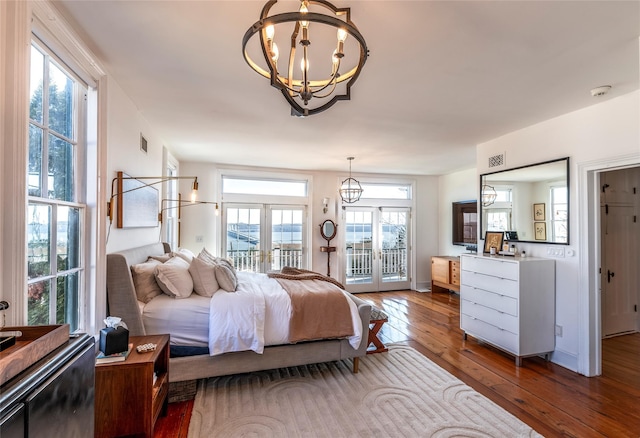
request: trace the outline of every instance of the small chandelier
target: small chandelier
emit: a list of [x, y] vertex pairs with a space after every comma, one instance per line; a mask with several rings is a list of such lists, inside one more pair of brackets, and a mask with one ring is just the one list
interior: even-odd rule
[[481, 198], [482, 206], [488, 206], [493, 204], [496, 200], [497, 194], [493, 186], [487, 185], [489, 184], [484, 184], [481, 189]]
[[[282, 13], [268, 16], [270, 10], [278, 0], [269, 0], [263, 8], [259, 20], [247, 30], [242, 40], [243, 54], [248, 65], [261, 75], [270, 79], [272, 86], [279, 89], [291, 106], [291, 115], [304, 117], [324, 111], [340, 100], [350, 100], [350, 89], [358, 77], [367, 58], [368, 52], [365, 40], [350, 18], [350, 8], [338, 8], [325, 0], [302, 0], [298, 11]], [[276, 27], [280, 30], [276, 34], [288, 35], [283, 25], [288, 23], [293, 23], [293, 29], [289, 37], [280, 44], [290, 44], [288, 62], [284, 68], [278, 69], [279, 49], [275, 41]], [[262, 52], [269, 70], [264, 69], [251, 59], [247, 51], [247, 44], [254, 34], [259, 33]], [[349, 57], [345, 55], [345, 41], [350, 34], [359, 46], [359, 55], [356, 61], [354, 52]], [[337, 28], [337, 39], [327, 44], [322, 41], [325, 27]], [[326, 53], [314, 52], [314, 56], [310, 57], [311, 35], [320, 38], [312, 40], [320, 51], [325, 49]], [[300, 76], [294, 77], [296, 60], [300, 66]], [[319, 73], [311, 75], [311, 72], [331, 71], [318, 79]], [[296, 48], [300, 44], [302, 53], [296, 58]], [[309, 7], [316, 7], [325, 13], [310, 11]], [[345, 65], [345, 58], [353, 60], [348, 63], [356, 66]], [[328, 61], [326, 66], [320, 65], [322, 58]], [[317, 64], [311, 67], [310, 58]], [[341, 73], [340, 68], [350, 69]]]
[[351, 163], [354, 157], [348, 157], [349, 163], [349, 177], [342, 182], [339, 191], [341, 197], [343, 202], [348, 203], [354, 203], [359, 200], [362, 194], [363, 190], [359, 182], [351, 176]]

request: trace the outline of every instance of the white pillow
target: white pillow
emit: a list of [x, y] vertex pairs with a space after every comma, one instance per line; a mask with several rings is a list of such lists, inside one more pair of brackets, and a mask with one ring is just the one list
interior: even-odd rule
[[216, 279], [219, 286], [227, 292], [235, 292], [237, 288], [237, 283], [238, 283], [236, 271], [232, 263], [227, 259], [216, 257], [203, 248], [197, 257], [199, 259], [215, 266]]
[[172, 257], [169, 261], [156, 267], [155, 273], [156, 281], [164, 293], [174, 298], [187, 298], [192, 294], [194, 286], [192, 278], [189, 272], [189, 263], [180, 257]]
[[138, 300], [144, 303], [148, 303], [152, 299], [157, 296], [162, 294], [160, 287], [156, 281], [155, 274], [155, 270], [157, 266], [163, 264], [159, 261], [155, 260], [148, 260], [147, 262], [131, 266], [132, 277], [136, 294]]
[[216, 257], [214, 256], [204, 248], [203, 248], [199, 254], [198, 257], [199, 259], [207, 262], [211, 264], [216, 264]]
[[237, 276], [234, 269], [228, 264], [224, 264], [220, 263], [215, 265], [215, 271], [216, 279], [221, 288], [228, 292], [235, 292], [237, 288], [237, 282], [238, 284]]
[[215, 265], [202, 260], [198, 257], [192, 258], [192, 260], [188, 270], [192, 278], [195, 293], [202, 296], [208, 297], [212, 297], [213, 295], [220, 287], [216, 278]]
[[183, 259], [188, 263], [190, 263], [195, 256], [192, 251], [189, 250], [185, 248], [179, 248], [178, 250], [173, 252], [172, 255], [175, 256], [179, 257]]

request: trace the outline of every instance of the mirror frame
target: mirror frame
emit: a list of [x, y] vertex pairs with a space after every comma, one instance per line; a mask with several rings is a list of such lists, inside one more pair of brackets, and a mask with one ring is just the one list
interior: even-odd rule
[[570, 179], [570, 156], [561, 158], [535, 163], [518, 167], [491, 172], [480, 175], [480, 189], [478, 206], [479, 208], [479, 234], [478, 239], [483, 241], [486, 230], [484, 230], [483, 218], [482, 189], [484, 181], [487, 176], [530, 168], [543, 165], [565, 161], [566, 165], [567, 208], [567, 242], [556, 242], [545, 240], [526, 240], [518, 239], [517, 242], [553, 245], [570, 245], [570, 222], [571, 218]]
[[[337, 225], [333, 220], [329, 219], [326, 220], [320, 224], [320, 231], [323, 238], [328, 242], [327, 244], [329, 245], [329, 242], [335, 238], [337, 231]], [[333, 233], [329, 236], [325, 234], [325, 229], [324, 231], [325, 225], [325, 224], [329, 223], [332, 224], [333, 228]]]

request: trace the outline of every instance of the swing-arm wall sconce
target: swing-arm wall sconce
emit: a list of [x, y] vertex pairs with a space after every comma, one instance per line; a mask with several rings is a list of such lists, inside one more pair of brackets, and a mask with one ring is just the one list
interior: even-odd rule
[[[193, 180], [191, 187], [192, 189], [191, 202], [196, 202], [196, 193], [198, 189], [198, 185], [197, 176], [150, 176], [134, 177], [125, 175], [122, 171], [118, 171], [116, 177], [112, 180], [111, 187], [111, 195], [107, 205], [107, 213], [110, 223], [113, 222], [114, 209], [113, 204], [115, 199], [117, 203], [118, 221], [120, 224], [122, 220], [122, 195], [131, 192], [155, 185], [170, 181], [185, 179], [189, 179]], [[124, 189], [124, 181], [133, 180], [140, 181], [141, 185], [128, 189]], [[149, 183], [142, 183], [143, 180], [157, 180]]]

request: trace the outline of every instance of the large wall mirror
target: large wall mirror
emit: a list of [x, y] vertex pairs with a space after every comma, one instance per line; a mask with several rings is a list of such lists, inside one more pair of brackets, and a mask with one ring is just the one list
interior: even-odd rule
[[569, 157], [559, 159], [506, 170], [484, 174], [480, 176], [481, 198], [480, 206], [481, 238], [489, 231], [505, 231], [505, 239], [534, 243], [569, 244]]

